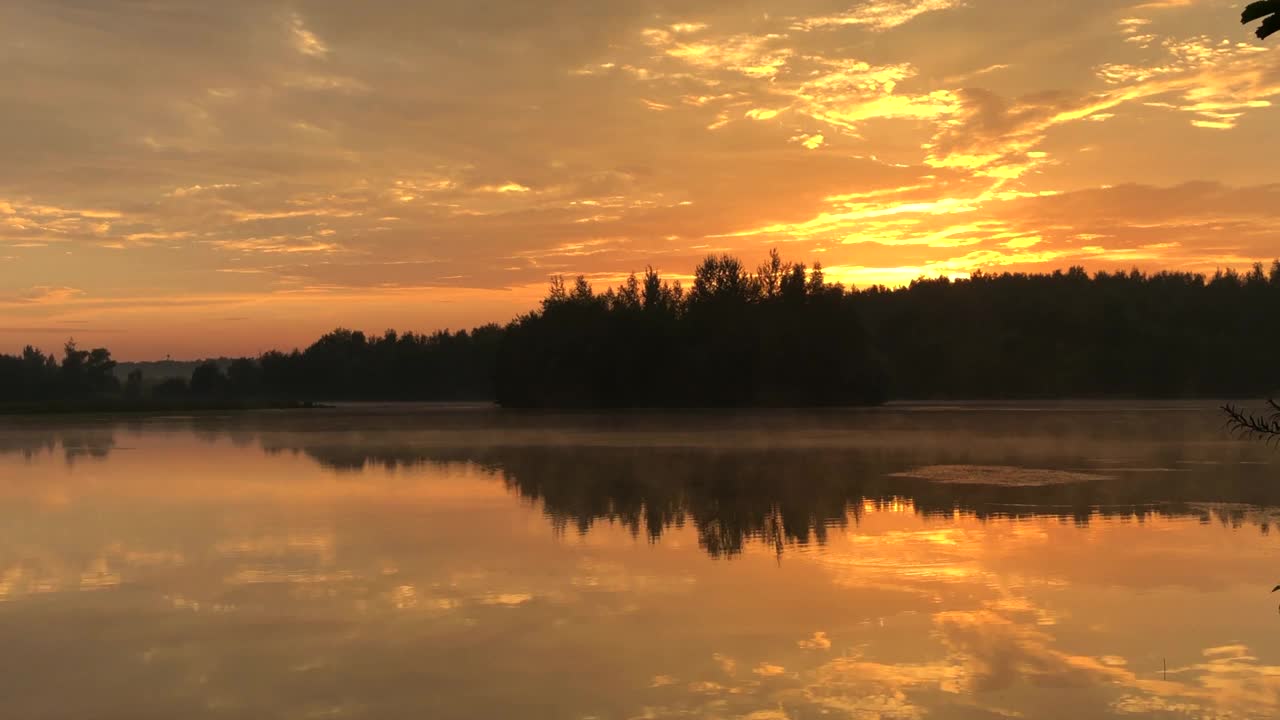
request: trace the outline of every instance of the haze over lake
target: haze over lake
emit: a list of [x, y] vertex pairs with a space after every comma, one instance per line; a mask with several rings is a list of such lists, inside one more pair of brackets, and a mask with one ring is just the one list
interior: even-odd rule
[[499, 412], [482, 406], [353, 406], [326, 410], [159, 417], [0, 417], [0, 714], [15, 718], [753, 718], [1271, 718], [1280, 713], [1280, 615], [1270, 589], [1280, 578], [1280, 538], [1269, 532], [1280, 507], [1276, 452], [1261, 443], [1231, 438], [1213, 402], [911, 405], [809, 412], [557, 414]]

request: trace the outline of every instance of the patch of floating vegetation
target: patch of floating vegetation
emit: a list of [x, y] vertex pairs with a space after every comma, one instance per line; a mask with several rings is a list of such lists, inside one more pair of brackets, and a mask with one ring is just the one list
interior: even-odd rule
[[1080, 472], [1046, 469], [1036, 469], [1011, 466], [955, 465], [932, 465], [892, 474], [892, 476], [920, 479], [938, 483], [1008, 487], [1036, 487], [1113, 479], [1111, 476]]

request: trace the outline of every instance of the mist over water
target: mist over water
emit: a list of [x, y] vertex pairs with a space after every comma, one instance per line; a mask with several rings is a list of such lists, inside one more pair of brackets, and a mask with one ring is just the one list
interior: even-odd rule
[[1212, 403], [921, 405], [807, 412], [566, 414], [498, 412], [481, 406], [345, 407], [334, 410], [130, 418], [20, 418], [0, 423], [0, 689], [6, 716], [29, 718], [278, 718], [333, 717], [721, 718], [1274, 717], [1280, 709], [1280, 616], [1269, 590], [1280, 578], [1280, 539], [1270, 533], [1280, 502], [1275, 451], [1228, 435]]

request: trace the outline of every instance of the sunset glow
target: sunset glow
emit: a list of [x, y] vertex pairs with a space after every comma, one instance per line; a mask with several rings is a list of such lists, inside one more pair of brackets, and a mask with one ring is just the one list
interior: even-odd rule
[[557, 3], [235, 2], [174, 5], [52, 0], [10, 5], [0, 14], [3, 125], [0, 173], [0, 351], [11, 352], [30, 341], [52, 350], [68, 337], [109, 346], [120, 360], [241, 354], [305, 344], [333, 326], [422, 330], [505, 321], [534, 306], [551, 274], [585, 275], [602, 287], [650, 264], [674, 278], [712, 252], [731, 252], [754, 264], [774, 246], [798, 261], [821, 261], [831, 282], [901, 285], [921, 275], [963, 277], [974, 271], [1143, 268], [1208, 272], [1280, 255], [1272, 133], [1280, 87], [1280, 55], [1240, 25], [1237, 4], [1213, 0], [1051, 3], [1004, 0], [807, 0], [730, 6], [712, 2]]

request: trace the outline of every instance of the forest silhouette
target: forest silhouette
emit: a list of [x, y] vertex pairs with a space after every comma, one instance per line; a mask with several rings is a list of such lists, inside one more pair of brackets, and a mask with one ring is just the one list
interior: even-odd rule
[[29, 346], [16, 355], [0, 355], [0, 403], [81, 402], [111, 398], [144, 406], [150, 401], [493, 400], [506, 407], [545, 408], [811, 406], [876, 404], [888, 399], [997, 399], [1088, 397], [1251, 397], [1272, 394], [1280, 385], [1272, 359], [1280, 354], [1280, 261], [1241, 273], [1229, 269], [1210, 276], [1179, 272], [1087, 272], [1078, 267], [1046, 274], [976, 273], [968, 279], [919, 279], [902, 288], [847, 288], [827, 281], [820, 266], [788, 263], [775, 252], [753, 272], [731, 255], [707, 257], [687, 284], [664, 279], [653, 269], [599, 293], [583, 276], [570, 283], [555, 277], [540, 307], [508, 323], [458, 331], [373, 335], [337, 328], [308, 347], [198, 365], [188, 379], [149, 380], [138, 369], [119, 379], [107, 348], [81, 349], [69, 341], [60, 358]]

